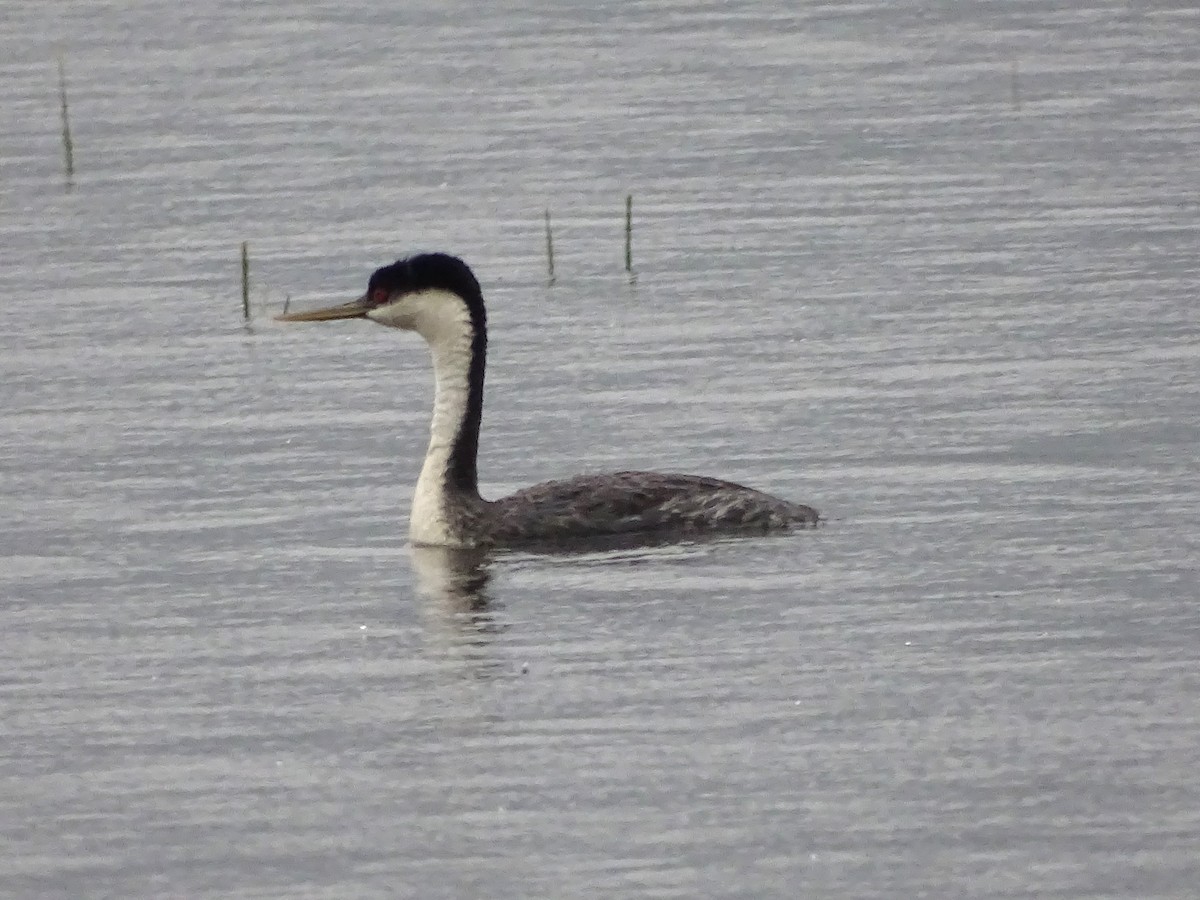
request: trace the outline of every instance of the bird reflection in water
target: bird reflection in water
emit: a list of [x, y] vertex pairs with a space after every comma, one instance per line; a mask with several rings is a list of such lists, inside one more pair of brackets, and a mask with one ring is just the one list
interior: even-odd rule
[[464, 654], [477, 666], [476, 674], [493, 676], [500, 675], [505, 667], [498, 659], [489, 659], [489, 648], [494, 637], [506, 630], [507, 626], [497, 621], [489, 591], [491, 555], [485, 550], [436, 547], [410, 546], [409, 551], [418, 590], [431, 634], [441, 637], [435, 643], [441, 645], [439, 651], [449, 656]]

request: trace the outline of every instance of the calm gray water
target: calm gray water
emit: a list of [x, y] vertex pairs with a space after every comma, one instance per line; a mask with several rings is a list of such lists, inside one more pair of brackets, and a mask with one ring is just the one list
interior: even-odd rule
[[[19, 897], [359, 898], [1194, 897], [1200, 876], [1200, 473], [1200, 262], [1200, 14], [1190, 4], [813, 2], [787, 13], [768, 3], [345, 3], [4, 0], [0, 57], [0, 896]], [[278, 326], [273, 311], [360, 292], [372, 268], [418, 248], [455, 251], [475, 266], [491, 304], [493, 349], [481, 471], [490, 494], [577, 471], [643, 466], [727, 476], [820, 507], [822, 529], [784, 537], [582, 555], [455, 560], [406, 547], [407, 510], [426, 437], [431, 381], [420, 340], [363, 323]], [[62, 172], [55, 56], [65, 56], [77, 173], [68, 192]], [[238, 246], [251, 242], [255, 320], [241, 323]], [[635, 194], [635, 284], [621, 272], [625, 193]], [[546, 286], [541, 213], [553, 209], [559, 282]]]

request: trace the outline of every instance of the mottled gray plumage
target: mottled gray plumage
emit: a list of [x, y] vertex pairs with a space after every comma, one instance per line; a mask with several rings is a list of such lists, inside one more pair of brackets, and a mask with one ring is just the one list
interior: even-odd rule
[[785, 529], [793, 525], [816, 525], [817, 511], [731, 482], [699, 476], [631, 471], [577, 477], [535, 485], [493, 502], [479, 495], [476, 469], [487, 347], [487, 319], [479, 283], [463, 261], [443, 254], [423, 254], [400, 260], [373, 273], [363, 298], [338, 306], [279, 317], [286, 321], [315, 321], [365, 317], [384, 325], [419, 332], [433, 353], [436, 387], [429, 449], [414, 495], [409, 533], [414, 543], [450, 547], [541, 545], [643, 536], [647, 542], [682, 537]]
[[504, 544], [649, 533], [670, 533], [682, 536], [741, 531], [764, 531], [817, 523], [818, 515], [812, 508], [779, 499], [753, 489], [719, 479], [671, 473], [626, 471], [614, 473], [588, 475], [537, 484], [485, 505], [481, 523], [491, 543]]

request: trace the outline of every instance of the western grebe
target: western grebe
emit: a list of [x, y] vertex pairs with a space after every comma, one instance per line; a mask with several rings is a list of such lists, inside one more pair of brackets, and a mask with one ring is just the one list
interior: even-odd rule
[[478, 492], [477, 463], [487, 348], [486, 314], [479, 283], [467, 265], [457, 257], [438, 253], [415, 255], [374, 271], [362, 298], [338, 306], [278, 316], [280, 321], [301, 322], [365, 317], [383, 325], [418, 332], [430, 346], [436, 378], [430, 441], [412, 501], [409, 538], [416, 545], [455, 547], [511, 546], [645, 535], [650, 538], [783, 529], [793, 525], [815, 525], [819, 515], [814, 509], [725, 481], [699, 476], [631, 471], [575, 477], [536, 485], [495, 501], [484, 500]]

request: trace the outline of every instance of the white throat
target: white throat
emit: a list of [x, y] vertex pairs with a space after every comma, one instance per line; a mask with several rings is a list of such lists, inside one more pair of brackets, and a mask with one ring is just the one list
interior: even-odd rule
[[456, 295], [438, 289], [403, 296], [397, 301], [372, 310], [367, 316], [380, 323], [418, 332], [429, 345], [433, 362], [435, 385], [430, 437], [426, 455], [415, 490], [410, 516], [409, 537], [413, 544], [455, 546], [465, 543], [455, 526], [455, 505], [479, 499], [460, 497], [450, 488], [448, 470], [451, 454], [468, 409], [471, 350], [473, 332], [468, 306]]

